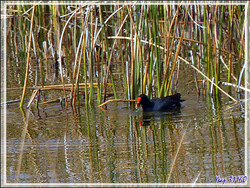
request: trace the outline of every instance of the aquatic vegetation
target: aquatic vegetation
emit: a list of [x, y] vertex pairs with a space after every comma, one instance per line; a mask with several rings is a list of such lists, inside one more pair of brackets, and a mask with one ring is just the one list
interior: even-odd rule
[[[54, 72], [60, 77], [64, 100], [70, 95], [70, 104], [74, 106], [79, 98], [79, 84], [84, 84], [85, 105], [93, 105], [96, 98], [98, 105], [107, 100], [107, 92], [112, 93], [114, 99], [118, 99], [118, 93], [123, 92], [123, 99], [134, 100], [141, 93], [147, 94], [150, 98], [166, 96], [175, 93], [178, 89], [179, 75], [183, 74], [179, 64], [183, 64], [188, 68], [193, 68], [193, 80], [196, 85], [198, 95], [210, 95], [217, 98], [220, 91], [232, 100], [237, 101], [231, 94], [234, 84], [236, 89], [243, 88], [244, 79], [243, 74], [246, 60], [244, 51], [245, 37], [245, 5], [204, 5], [192, 4], [188, 5], [174, 4], [150, 5], [146, 3], [136, 4], [124, 4], [110, 5], [82, 3], [77, 5], [73, 4], [41, 4], [29, 5], [24, 3], [16, 5], [8, 5], [6, 14], [14, 16], [8, 19], [7, 42], [17, 44], [12, 46], [16, 53], [13, 57], [17, 63], [21, 61], [26, 63], [26, 71], [22, 76], [24, 84], [22, 99], [20, 104], [22, 108], [26, 89], [29, 85], [28, 77], [30, 68], [30, 60], [34, 59], [39, 65], [40, 78], [35, 86], [42, 86], [51, 84], [46, 79], [50, 65], [54, 67]], [[122, 77], [122, 90], [115, 81], [116, 73]], [[114, 69], [118, 63], [122, 63], [122, 69], [118, 72]], [[66, 90], [65, 84], [72, 84], [70, 91]], [[222, 83], [231, 85], [222, 88]], [[110, 83], [112, 89], [106, 86]], [[69, 101], [65, 100], [66, 107]], [[97, 83], [97, 88], [93, 86]]]

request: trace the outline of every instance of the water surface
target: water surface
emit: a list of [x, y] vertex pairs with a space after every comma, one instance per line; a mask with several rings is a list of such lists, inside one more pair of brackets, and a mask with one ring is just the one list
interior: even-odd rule
[[237, 176], [244, 174], [244, 113], [239, 110], [235, 112], [223, 110], [233, 106], [232, 104], [225, 104], [218, 110], [212, 108], [208, 101], [198, 101], [196, 96], [192, 94], [185, 94], [181, 97], [186, 100], [179, 109], [171, 112], [155, 112], [143, 113], [141, 108], [137, 109], [125, 102], [109, 103], [106, 110], [98, 107], [88, 108], [83, 103], [77, 107], [77, 114], [73, 112], [71, 108], [65, 109], [58, 103], [39, 106], [39, 112], [35, 107], [25, 110], [24, 115], [15, 103], [7, 108], [7, 182], [12, 183], [16, 182], [29, 183], [149, 183], [193, 183], [215, 183], [215, 176], [228, 177], [232, 175]]

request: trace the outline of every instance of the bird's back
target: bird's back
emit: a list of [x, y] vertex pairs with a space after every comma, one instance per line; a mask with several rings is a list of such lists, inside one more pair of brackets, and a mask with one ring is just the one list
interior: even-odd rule
[[154, 104], [153, 109], [155, 111], [162, 111], [174, 108], [180, 106], [180, 97], [181, 97], [180, 93], [176, 93], [175, 95], [168, 96], [156, 99], [152, 99], [151, 102]]

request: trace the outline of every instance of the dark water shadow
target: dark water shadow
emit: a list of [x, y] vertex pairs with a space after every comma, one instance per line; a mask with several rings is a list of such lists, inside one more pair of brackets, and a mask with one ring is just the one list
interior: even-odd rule
[[176, 109], [172, 109], [167, 111], [162, 112], [160, 111], [147, 112], [143, 112], [141, 116], [139, 116], [138, 121], [139, 126], [149, 126], [153, 124], [154, 124], [154, 122], [164, 121], [169, 120], [177, 120], [181, 118], [181, 108], [174, 108]]

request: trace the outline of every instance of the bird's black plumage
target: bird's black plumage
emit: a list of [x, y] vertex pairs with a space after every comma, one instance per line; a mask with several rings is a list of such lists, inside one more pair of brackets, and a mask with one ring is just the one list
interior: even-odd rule
[[138, 98], [137, 102], [137, 106], [138, 108], [141, 103], [143, 110], [144, 111], [166, 111], [170, 109], [177, 108], [175, 107], [180, 107], [181, 103], [180, 102], [184, 101], [180, 99], [181, 97], [180, 93], [176, 93], [176, 94], [160, 98], [150, 100], [145, 94], [141, 94]]

